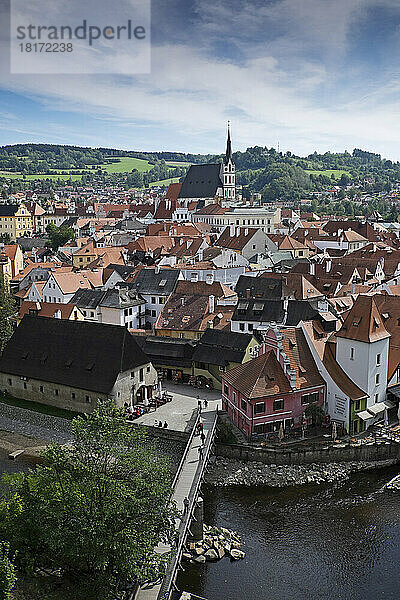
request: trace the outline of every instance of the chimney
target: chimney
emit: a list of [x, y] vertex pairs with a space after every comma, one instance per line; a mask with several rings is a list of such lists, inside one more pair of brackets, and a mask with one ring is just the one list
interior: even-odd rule
[[249, 232], [248, 228], [245, 228], [245, 230], [244, 235], [247, 236]]
[[285, 313], [287, 312], [288, 308], [288, 303], [289, 301], [287, 297], [286, 296], [283, 300], [283, 309]]
[[159, 265], [155, 265], [154, 270], [155, 270], [155, 274], [159, 274], [160, 269]]
[[330, 259], [329, 258], [326, 262], [325, 267], [326, 273], [329, 273], [331, 271], [332, 265], [332, 260]]
[[309, 269], [310, 276], [311, 275], [315, 276], [315, 262], [310, 262]]
[[232, 223], [230, 226], [230, 237], [234, 237], [235, 235], [235, 227]]
[[288, 356], [283, 352], [282, 351], [283, 361], [283, 369], [286, 375], [289, 377], [290, 365], [290, 360]]
[[208, 285], [212, 285], [214, 282], [214, 273], [207, 273], [206, 278], [206, 282]]
[[209, 298], [209, 314], [214, 313], [215, 309], [215, 297], [214, 295], [210, 295]]
[[291, 388], [294, 390], [296, 389], [296, 371], [293, 369], [289, 369], [288, 372], [288, 377]]
[[62, 314], [60, 309], [58, 309], [54, 314], [54, 318], [59, 319], [63, 318], [62, 317]]
[[236, 236], [239, 237], [240, 235], [240, 227], [237, 227], [236, 232]]
[[248, 288], [246, 290], [246, 298], [250, 298], [251, 296], [251, 290], [252, 289]]

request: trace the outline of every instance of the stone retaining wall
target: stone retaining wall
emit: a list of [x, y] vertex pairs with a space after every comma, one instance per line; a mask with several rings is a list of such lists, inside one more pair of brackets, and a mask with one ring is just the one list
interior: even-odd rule
[[132, 425], [136, 427], [141, 427], [145, 428], [149, 437], [160, 438], [166, 440], [170, 440], [183, 443], [186, 445], [188, 441], [190, 436], [190, 432], [184, 432], [173, 430], [166, 428], [157, 427], [146, 425], [142, 425], [138, 423], [133, 422]]
[[359, 461], [368, 462], [396, 459], [400, 460], [400, 444], [393, 442], [391, 443], [379, 443], [371, 445], [353, 446], [348, 446], [341, 448], [332, 447], [330, 446], [324, 449], [315, 447], [310, 448], [280, 449], [281, 448], [273, 449], [254, 447], [245, 445], [233, 445], [217, 444], [215, 452], [216, 456], [240, 460], [245, 462], [250, 461], [261, 462], [265, 464], [288, 465], [299, 465], [315, 463], [328, 463], [355, 462]]

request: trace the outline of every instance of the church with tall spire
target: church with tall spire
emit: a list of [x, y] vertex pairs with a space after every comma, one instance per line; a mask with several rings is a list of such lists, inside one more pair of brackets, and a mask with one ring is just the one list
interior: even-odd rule
[[236, 191], [235, 172], [235, 166], [233, 161], [232, 150], [231, 134], [230, 127], [230, 123], [228, 120], [228, 127], [227, 142], [226, 151], [223, 164], [223, 194], [224, 200], [232, 201], [235, 200]]
[[233, 161], [231, 133], [230, 121], [228, 124], [226, 151], [222, 162], [210, 164], [191, 165], [182, 184], [177, 200], [189, 202], [197, 201], [199, 208], [215, 203], [220, 205], [233, 203], [236, 198], [236, 194], [235, 165]]

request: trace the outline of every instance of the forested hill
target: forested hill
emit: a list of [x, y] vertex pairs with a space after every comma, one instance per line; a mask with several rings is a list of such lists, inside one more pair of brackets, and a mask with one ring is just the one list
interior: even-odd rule
[[[57, 181], [57, 179], [80, 181], [85, 184], [95, 181], [118, 181], [129, 187], [138, 187], [152, 183], [166, 185], [173, 180], [182, 180], [190, 163], [204, 163], [222, 160], [222, 155], [203, 155], [186, 153], [123, 151], [118, 149], [96, 148], [41, 144], [18, 144], [0, 148], [0, 178]], [[264, 200], [289, 199], [294, 201], [307, 196], [310, 192], [328, 190], [334, 185], [346, 186], [353, 185], [357, 191], [378, 192], [391, 190], [394, 183], [400, 182], [400, 163], [384, 159], [378, 154], [356, 149], [352, 152], [319, 154], [315, 152], [305, 157], [296, 156], [290, 152], [283, 153], [268, 147], [255, 146], [233, 154], [237, 172], [237, 183], [243, 185], [244, 195], [248, 196], [254, 192], [261, 193]]]
[[89, 166], [99, 166], [109, 162], [117, 162], [119, 158], [133, 158], [145, 160], [152, 164], [160, 160], [192, 163], [208, 161], [211, 155], [202, 155], [168, 152], [148, 152], [126, 151], [117, 149], [80, 147], [76, 146], [43, 144], [18, 144], [0, 147], [0, 171], [23, 172], [31, 174], [43, 172], [47, 169], [61, 169], [65, 170], [76, 169], [83, 169]]

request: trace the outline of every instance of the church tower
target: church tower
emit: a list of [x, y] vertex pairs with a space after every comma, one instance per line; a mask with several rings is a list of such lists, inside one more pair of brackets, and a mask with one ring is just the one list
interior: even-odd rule
[[228, 120], [228, 129], [227, 140], [226, 153], [224, 158], [223, 167], [223, 190], [224, 194], [223, 196], [225, 201], [234, 201], [236, 196], [235, 177], [235, 166], [233, 162], [232, 155], [232, 147], [231, 138], [230, 123]]

